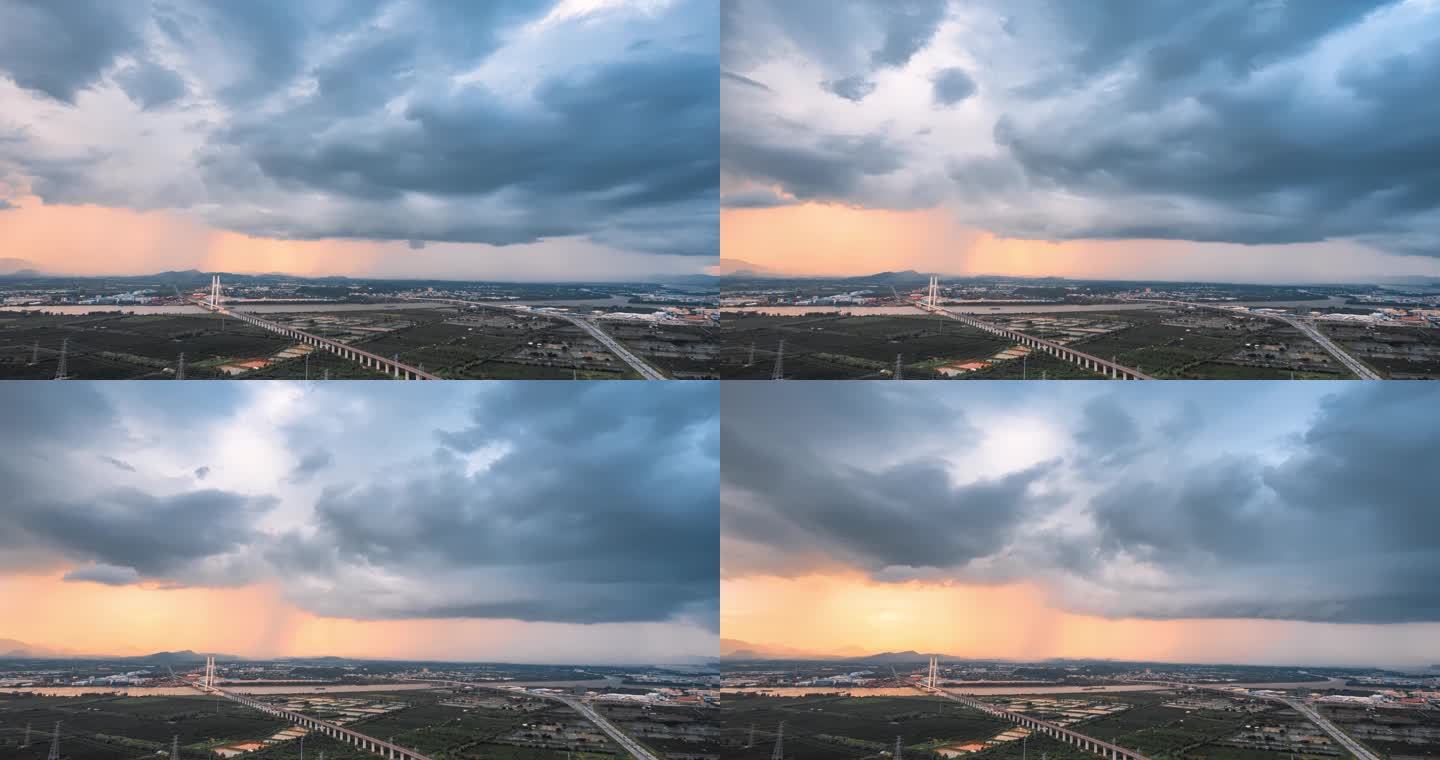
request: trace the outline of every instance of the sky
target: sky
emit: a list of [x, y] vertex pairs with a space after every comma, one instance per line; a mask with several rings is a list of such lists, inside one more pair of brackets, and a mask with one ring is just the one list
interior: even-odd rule
[[1440, 192], [1432, 158], [1440, 147], [1440, 108], [1429, 92], [1440, 71], [1440, 4], [1430, 0], [1344, 0], [1320, 4], [1280, 0], [1100, 0], [728, 0], [722, 8], [721, 254], [728, 268], [799, 274], [853, 274], [910, 268], [954, 274], [997, 274], [1156, 279], [1335, 282], [1440, 275]]
[[515, 279], [615, 279], [700, 272], [714, 264], [718, 249], [718, 6], [710, 0], [283, 0], [223, 1], [13, 0], [0, 5], [0, 254], [9, 270], [26, 267], [66, 274], [141, 274], [172, 269], [362, 276]]
[[722, 388], [721, 571], [723, 649], [846, 656], [908, 650], [969, 658], [1044, 659], [1054, 657], [1289, 665], [1426, 666], [1440, 662], [1440, 524], [1433, 501], [1440, 484], [1431, 461], [1440, 438], [1440, 391], [1420, 384], [1236, 383], [1035, 385], [1010, 383], [894, 387], [881, 383], [732, 384]]
[[0, 443], [0, 472], [8, 493], [0, 506], [0, 595], [7, 609], [0, 636], [43, 649], [118, 656], [187, 649], [250, 656], [333, 656], [555, 663], [660, 663], [716, 656], [718, 644], [718, 387], [703, 382], [656, 386], [543, 384], [193, 383], [13, 383], [2, 389], [8, 433]]

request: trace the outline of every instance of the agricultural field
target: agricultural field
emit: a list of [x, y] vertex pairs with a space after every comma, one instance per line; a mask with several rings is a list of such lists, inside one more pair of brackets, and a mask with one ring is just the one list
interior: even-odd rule
[[237, 361], [266, 360], [291, 346], [290, 342], [236, 320], [204, 315], [149, 315], [99, 314], [71, 316], [0, 312], [0, 379], [42, 379], [55, 377], [62, 346], [67, 343], [67, 375], [76, 379], [173, 379], [180, 353], [185, 353], [187, 377], [198, 379], [227, 376], [219, 367]]
[[[54, 724], [59, 720], [63, 760], [140, 760], [160, 753], [167, 757], [172, 742], [177, 736], [182, 758], [215, 758], [217, 749], [242, 760], [300, 760], [303, 731], [288, 723], [226, 700], [200, 696], [119, 697], [111, 695], [79, 697], [39, 697], [0, 694], [0, 757], [41, 760], [46, 757]], [[492, 695], [482, 699], [441, 690], [267, 697], [266, 701], [350, 726], [355, 730], [417, 750], [437, 760], [474, 760], [500, 758], [516, 760], [613, 760], [624, 753], [595, 726], [566, 706], [526, 696]], [[664, 757], [719, 758], [719, 730], [713, 709], [603, 706], [606, 716]], [[303, 736], [305, 756], [345, 760], [375, 757], [339, 741], [312, 732]], [[31, 726], [30, 743], [24, 747], [26, 726]]]
[[[743, 760], [763, 760], [771, 756], [778, 724], [784, 720], [786, 760], [815, 760], [845, 758], [879, 758], [880, 752], [893, 749], [897, 734], [905, 745], [917, 753], [925, 748], [961, 742], [981, 742], [1007, 730], [1011, 724], [941, 699], [926, 697], [862, 697], [817, 696], [793, 698], [726, 695], [722, 719], [726, 746], [722, 757]], [[755, 728], [755, 743], [748, 748], [751, 725]]]
[[785, 338], [784, 368], [787, 379], [872, 379], [892, 377], [897, 354], [901, 356], [903, 377], [917, 379], [941, 378], [935, 367], [948, 363], [986, 359], [1008, 348], [1010, 344], [948, 319], [926, 315], [906, 316], [853, 316], [826, 314], [790, 317], [735, 313], [722, 315], [720, 373], [726, 379], [767, 379], [771, 376], [780, 339]]
[[[854, 316], [834, 313], [786, 316], [730, 312], [722, 316], [721, 376], [734, 379], [765, 379], [771, 377], [780, 340], [785, 338], [784, 375], [792, 379], [890, 379], [899, 354], [903, 379], [1101, 379], [1103, 375], [1030, 351], [1006, 341], [945, 318], [927, 315]], [[1133, 367], [1160, 379], [1322, 379], [1350, 378], [1341, 365], [1298, 331], [1283, 324], [1254, 317], [1209, 314], [1175, 308], [1106, 311], [1101, 306], [1092, 312], [982, 314], [988, 321]], [[1427, 371], [1428, 348], [1413, 341], [1404, 344], [1405, 358], [1372, 360], [1379, 367], [1386, 361], [1404, 362], [1407, 371]], [[1434, 362], [1440, 371], [1440, 337], [1436, 338]], [[1395, 342], [1386, 356], [1402, 351]]]
[[1411, 327], [1370, 327], [1344, 324], [1321, 323], [1321, 329], [1332, 339], [1341, 344], [1348, 352], [1377, 370], [1383, 376], [1395, 379], [1440, 379], [1440, 330]]
[[[138, 315], [117, 312], [74, 316], [0, 311], [0, 379], [50, 379], [56, 375], [63, 344], [68, 376], [75, 379], [175, 379], [181, 353], [185, 355], [185, 379], [356, 379], [383, 379], [387, 375], [239, 321], [198, 312], [191, 314]], [[545, 315], [451, 308], [379, 308], [371, 309], [267, 313], [267, 319], [418, 367], [446, 379], [639, 379], [639, 375], [578, 326]], [[719, 346], [709, 328], [607, 320], [599, 324], [633, 351], [677, 379], [717, 378]]]
[[[203, 697], [35, 697], [6, 695], [0, 698], [0, 756], [22, 760], [43, 760], [47, 756], [51, 734], [57, 721], [61, 724], [62, 757], [66, 760], [113, 760], [147, 757], [158, 751], [167, 752], [177, 735], [183, 758], [211, 757], [209, 748], [239, 741], [258, 741], [288, 727], [288, 723], [222, 700]], [[22, 749], [27, 724], [31, 729], [31, 745]]]

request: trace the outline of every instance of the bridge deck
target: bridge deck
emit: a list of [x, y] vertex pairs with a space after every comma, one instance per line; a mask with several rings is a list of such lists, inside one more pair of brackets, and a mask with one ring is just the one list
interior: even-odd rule
[[1149, 760], [1146, 756], [1136, 751], [1095, 738], [1051, 722], [996, 707], [980, 700], [943, 690], [939, 688], [916, 685], [917, 690], [948, 699], [1052, 737], [1112, 760]]
[[397, 378], [427, 380], [438, 380], [443, 379], [417, 367], [393, 360], [351, 345], [264, 319], [256, 315], [202, 302], [196, 302], [203, 308], [215, 313], [230, 317], [329, 351], [343, 357], [360, 363], [364, 366], [379, 369]]
[[1131, 380], [1151, 380], [1156, 379], [1134, 368], [1125, 366], [1050, 340], [1036, 337], [965, 314], [926, 304], [917, 304], [916, 307], [924, 311], [947, 317], [981, 330], [1045, 352], [1063, 360], [1073, 363], [1111, 378]]

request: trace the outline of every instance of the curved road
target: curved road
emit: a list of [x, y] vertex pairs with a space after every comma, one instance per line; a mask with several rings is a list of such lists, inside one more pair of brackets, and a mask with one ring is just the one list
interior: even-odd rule
[[1300, 701], [1289, 697], [1254, 694], [1244, 687], [1234, 687], [1203, 684], [1191, 684], [1180, 682], [1135, 680], [1131, 683], [1152, 683], [1175, 687], [1183, 687], [1214, 691], [1236, 696], [1238, 690], [1247, 696], [1284, 704], [1295, 710], [1324, 731], [1333, 739], [1359, 760], [1383, 760], [1379, 756], [1345, 733], [1337, 726], [1321, 715], [1319, 711]]
[[439, 302], [493, 309], [514, 313], [545, 316], [566, 321], [578, 326], [647, 380], [664, 380], [669, 379], [657, 369], [626, 348], [590, 320], [579, 316], [557, 312], [547, 312], [501, 304], [453, 299], [409, 297], [401, 300]]
[[561, 702], [582, 715], [623, 748], [633, 757], [639, 760], [663, 760], [615, 726], [584, 701], [557, 694], [534, 692], [524, 689], [480, 683], [434, 679], [401, 679], [426, 683], [493, 690], [513, 695], [519, 693], [529, 696]]
[[1384, 378], [1368, 366], [1356, 359], [1317, 328], [1312, 321], [1295, 315], [1246, 311], [1241, 311], [1233, 307], [1205, 303], [1187, 302], [1169, 299], [1145, 299], [1133, 298], [1125, 300], [1176, 305], [1213, 310], [1231, 314], [1243, 314], [1281, 321], [1295, 328], [1318, 345], [1359, 378], [1366, 380], [1380, 380]]

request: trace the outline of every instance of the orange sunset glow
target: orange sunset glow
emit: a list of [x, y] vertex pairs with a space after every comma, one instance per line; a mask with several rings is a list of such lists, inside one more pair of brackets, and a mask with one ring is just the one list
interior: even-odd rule
[[791, 577], [751, 576], [722, 580], [722, 637], [757, 649], [815, 656], [860, 656], [890, 651], [936, 652], [959, 658], [1034, 660], [1056, 658], [1191, 662], [1271, 662], [1330, 656], [1337, 645], [1365, 645], [1381, 635], [1403, 648], [1423, 648], [1434, 626], [1343, 626], [1255, 619], [1169, 619], [1107, 618], [1058, 610], [1039, 586], [1026, 582], [985, 586], [946, 582], [879, 583], [854, 572]]
[[765, 209], [727, 209], [721, 212], [721, 257], [727, 271], [746, 270], [796, 276], [859, 276], [885, 271], [912, 270], [961, 276], [988, 275], [1085, 279], [1124, 279], [1262, 281], [1285, 279], [1296, 281], [1328, 281], [1348, 275], [1361, 276], [1381, 266], [1390, 273], [1412, 275], [1440, 275], [1440, 263], [1428, 257], [1391, 257], [1357, 243], [1343, 242], [1262, 246], [1165, 240], [1078, 240], [1058, 242], [1003, 237], [962, 224], [945, 208], [899, 211], [812, 202]]
[[[26, 612], [7, 621], [0, 637], [28, 642], [42, 642], [46, 648], [88, 654], [131, 656], [178, 650], [215, 651], [249, 657], [304, 656], [398, 659], [473, 659], [483, 653], [487, 658], [545, 660], [547, 649], [562, 640], [573, 649], [584, 626], [531, 623], [510, 620], [446, 619], [365, 620], [319, 616], [288, 603], [272, 583], [229, 588], [172, 588], [160, 583], [120, 587], [62, 581], [63, 573], [46, 575], [0, 575], [0, 595], [9, 607]], [[605, 627], [642, 646], [665, 646], [665, 633], [657, 625], [619, 624]], [[596, 646], [594, 654], [603, 656], [603, 647]]]

